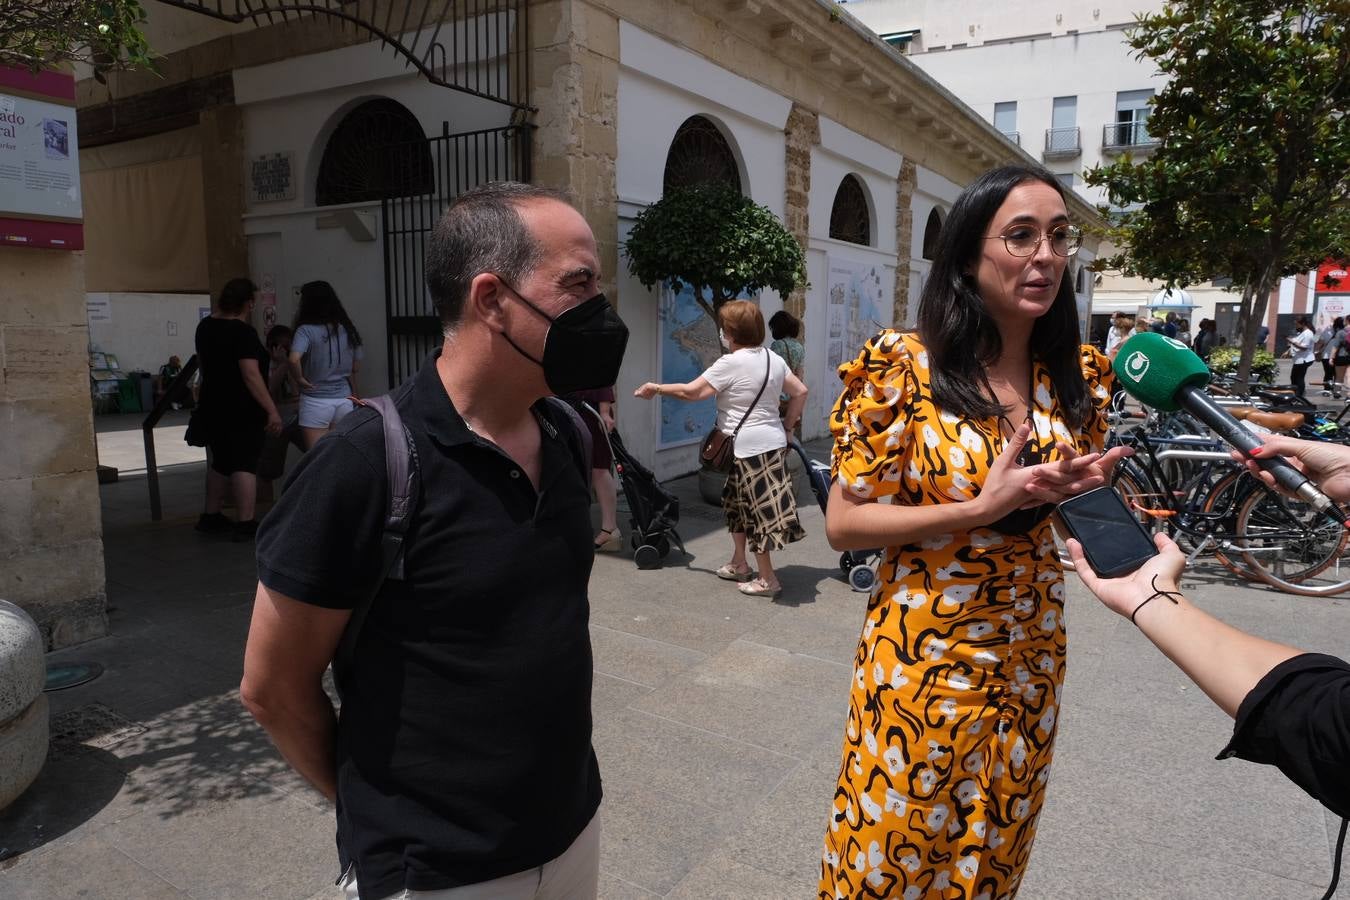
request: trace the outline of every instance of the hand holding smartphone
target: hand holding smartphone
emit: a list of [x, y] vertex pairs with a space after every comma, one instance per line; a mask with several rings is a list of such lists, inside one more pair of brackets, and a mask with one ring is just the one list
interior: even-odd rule
[[1107, 485], [1083, 493], [1057, 504], [1056, 511], [1061, 530], [1081, 544], [1088, 564], [1100, 578], [1114, 578], [1133, 572], [1158, 553], [1151, 536], [1131, 513], [1117, 493]]

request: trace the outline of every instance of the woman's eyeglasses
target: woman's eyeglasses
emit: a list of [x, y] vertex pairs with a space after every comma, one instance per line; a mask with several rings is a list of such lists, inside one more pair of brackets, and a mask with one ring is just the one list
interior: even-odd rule
[[1037, 229], [1027, 226], [1017, 226], [1001, 234], [985, 238], [987, 240], [1002, 239], [1009, 254], [1019, 257], [1029, 257], [1035, 254], [1043, 240], [1048, 240], [1052, 253], [1062, 257], [1069, 257], [1075, 254], [1081, 246], [1082, 237], [1081, 228], [1073, 225], [1063, 225], [1043, 234]]

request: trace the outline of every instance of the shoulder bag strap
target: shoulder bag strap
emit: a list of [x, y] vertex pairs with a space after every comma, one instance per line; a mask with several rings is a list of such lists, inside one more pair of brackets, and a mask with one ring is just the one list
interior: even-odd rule
[[578, 462], [582, 470], [583, 478], [589, 489], [591, 483], [591, 461], [593, 457], [593, 439], [590, 429], [582, 418], [581, 413], [569, 403], [555, 396], [551, 396], [546, 399], [550, 405], [562, 412], [569, 421], [571, 425], [581, 452]]
[[766, 356], [766, 375], [762, 384], [754, 399], [738, 424], [730, 436], [733, 441], [747, 420], [750, 414], [757, 405], [765, 390], [770, 376], [772, 358], [770, 355], [771, 351], [765, 350]]
[[334, 657], [335, 670], [349, 671], [360, 631], [373, 604], [387, 579], [403, 579], [404, 541], [417, 493], [419, 469], [415, 446], [391, 396], [386, 395], [357, 401], [359, 405], [375, 410], [382, 417], [388, 490], [388, 505], [381, 540], [381, 561], [377, 578], [352, 612]]

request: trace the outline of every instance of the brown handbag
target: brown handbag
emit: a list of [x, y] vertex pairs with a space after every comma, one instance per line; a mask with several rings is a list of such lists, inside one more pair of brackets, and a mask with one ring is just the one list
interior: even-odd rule
[[733, 432], [729, 435], [720, 431], [715, 427], [707, 434], [701, 448], [700, 455], [701, 462], [706, 469], [725, 474], [731, 471], [734, 461], [734, 449], [736, 437], [762, 396], [769, 380], [771, 363], [771, 359], [768, 355], [770, 351], [766, 351], [766, 373], [764, 381], [754, 399]]

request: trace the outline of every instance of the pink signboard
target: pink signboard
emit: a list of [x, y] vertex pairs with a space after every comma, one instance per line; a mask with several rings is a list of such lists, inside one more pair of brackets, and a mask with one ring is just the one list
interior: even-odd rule
[[74, 78], [54, 71], [32, 74], [25, 70], [0, 66], [0, 244], [52, 249], [83, 250], [82, 204], [79, 173]]

